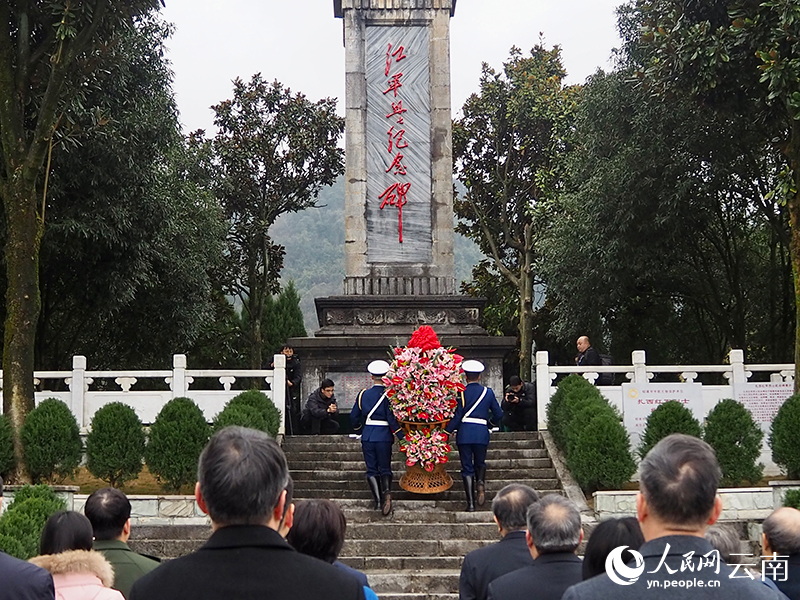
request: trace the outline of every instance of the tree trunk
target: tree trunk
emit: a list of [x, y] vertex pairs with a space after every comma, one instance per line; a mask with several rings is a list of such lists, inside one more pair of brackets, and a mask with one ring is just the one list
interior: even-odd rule
[[[519, 376], [525, 381], [530, 381], [532, 373], [532, 357], [531, 353], [533, 337], [533, 311], [532, 307], [533, 293], [533, 275], [532, 268], [533, 256], [529, 249], [523, 253], [519, 275], [519, 334], [520, 352], [519, 357], [520, 365]], [[525, 233], [526, 249], [531, 247], [529, 238], [531, 225], [527, 225]]]
[[26, 416], [34, 406], [34, 394], [33, 377], [36, 328], [40, 309], [39, 268], [39, 254], [42, 226], [36, 211], [37, 203], [35, 183], [35, 177], [24, 177], [24, 169], [19, 169], [6, 187], [5, 202], [7, 233], [8, 237], [5, 252], [7, 280], [5, 333], [3, 355], [3, 411], [10, 416], [14, 434], [14, 449], [17, 462], [17, 480], [25, 480], [20, 432]]
[[794, 287], [796, 321], [795, 326], [795, 336], [794, 357], [795, 365], [794, 388], [796, 394], [800, 391], [800, 124], [796, 120], [792, 122], [791, 138], [787, 153], [790, 165], [793, 171], [795, 194], [787, 199], [787, 205], [789, 213], [791, 234], [790, 250], [792, 266]]

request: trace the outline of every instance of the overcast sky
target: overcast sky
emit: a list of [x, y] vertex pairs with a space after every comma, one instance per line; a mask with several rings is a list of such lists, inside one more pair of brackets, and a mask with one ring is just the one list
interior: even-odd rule
[[[315, 101], [324, 97], [339, 97], [339, 113], [343, 115], [344, 79], [344, 54], [342, 42], [342, 20], [333, 18], [333, 0], [166, 0], [165, 18], [175, 25], [175, 34], [167, 45], [175, 76], [174, 86], [185, 132], [201, 128], [213, 132], [212, 104], [231, 97], [231, 81], [238, 76], [246, 80], [259, 71], [268, 81], [275, 79]], [[482, 61], [499, 68], [514, 44], [527, 52], [537, 41], [541, 32], [547, 45], [561, 44], [569, 83], [581, 83], [598, 68], [609, 69], [611, 50], [620, 44], [616, 29], [615, 7], [623, 0], [458, 0], [455, 17], [451, 21], [451, 57], [453, 115], [457, 115], [466, 98], [477, 89]]]

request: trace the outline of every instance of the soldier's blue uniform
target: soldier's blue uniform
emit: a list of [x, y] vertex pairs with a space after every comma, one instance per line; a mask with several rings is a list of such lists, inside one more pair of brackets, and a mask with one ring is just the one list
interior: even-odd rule
[[[461, 463], [461, 472], [467, 499], [467, 511], [475, 511], [475, 495], [479, 505], [483, 505], [485, 498], [485, 489], [486, 457], [489, 441], [489, 419], [496, 424], [501, 424], [502, 411], [492, 389], [474, 381], [469, 383], [460, 395], [454, 416], [447, 426], [446, 431], [450, 433], [457, 429], [456, 439]], [[482, 371], [483, 366], [477, 363]]]
[[[404, 440], [404, 434], [389, 406], [389, 400], [385, 394], [385, 386], [375, 385], [360, 392], [350, 414], [351, 425], [355, 431], [361, 433], [362, 450], [366, 466], [367, 480], [375, 502], [375, 509], [381, 509], [384, 515], [391, 513], [391, 491], [392, 475], [391, 466], [392, 448], [394, 436]], [[385, 361], [372, 361], [369, 371], [376, 377], [385, 373], [389, 366]]]

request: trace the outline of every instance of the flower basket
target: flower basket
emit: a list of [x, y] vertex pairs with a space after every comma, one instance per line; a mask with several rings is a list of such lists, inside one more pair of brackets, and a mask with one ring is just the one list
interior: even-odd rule
[[415, 493], [428, 494], [441, 492], [452, 487], [453, 481], [444, 468], [450, 449], [444, 428], [453, 416], [457, 403], [457, 394], [464, 390], [460, 365], [463, 358], [450, 349], [443, 348], [432, 328], [424, 325], [414, 332], [407, 346], [393, 349], [393, 360], [384, 380], [392, 412], [405, 431], [406, 438], [401, 447], [406, 456], [407, 473], [400, 480], [401, 488]]

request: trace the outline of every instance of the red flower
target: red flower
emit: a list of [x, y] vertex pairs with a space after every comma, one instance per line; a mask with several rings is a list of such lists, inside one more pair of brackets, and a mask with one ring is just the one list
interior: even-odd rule
[[429, 414], [423, 411], [420, 411], [418, 415], [421, 419], [425, 420], [429, 419]]
[[448, 462], [448, 458], [449, 457], [445, 456], [440, 459], [441, 464], [442, 463], [444, 463]]
[[445, 445], [444, 447], [444, 451], [447, 453], [451, 452], [451, 447], [449, 445]]
[[455, 363], [458, 364], [459, 364], [463, 361], [463, 357], [462, 356], [455, 353], [452, 354]]
[[406, 461], [407, 466], [412, 466], [416, 463], [410, 459]]
[[430, 326], [422, 326], [413, 333], [408, 345], [410, 347], [420, 348], [423, 350], [429, 350], [442, 347], [435, 332]]
[[425, 465], [425, 470], [429, 472], [432, 472], [434, 468], [434, 465], [430, 463], [429, 463]]

